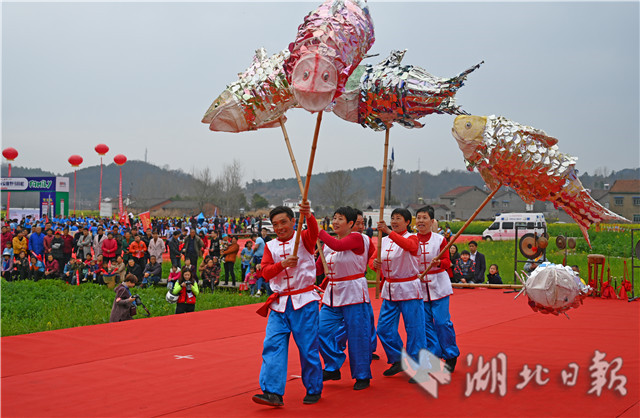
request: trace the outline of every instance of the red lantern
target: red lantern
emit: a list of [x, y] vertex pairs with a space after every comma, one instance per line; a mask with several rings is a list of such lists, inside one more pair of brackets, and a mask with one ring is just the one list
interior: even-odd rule
[[83, 159], [81, 156], [77, 155], [73, 155], [69, 157], [68, 161], [72, 166], [73, 167], [78, 167], [82, 164], [83, 160]]
[[114, 157], [114, 162], [119, 166], [121, 166], [125, 164], [127, 160], [126, 156], [122, 155], [123, 154], [119, 154]]
[[18, 155], [18, 151], [15, 149], [11, 147], [10, 147], [3, 150], [2, 154], [8, 161], [12, 161], [16, 159]]
[[103, 144], [99, 144], [94, 148], [97, 153], [102, 156], [103, 155], [104, 155], [109, 151], [109, 147], [107, 145]]

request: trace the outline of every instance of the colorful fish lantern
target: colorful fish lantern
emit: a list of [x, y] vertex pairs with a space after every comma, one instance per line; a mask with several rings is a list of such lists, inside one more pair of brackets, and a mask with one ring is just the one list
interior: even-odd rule
[[560, 152], [557, 145], [558, 140], [548, 136], [544, 131], [520, 124], [499, 116], [484, 116], [462, 115], [455, 118], [452, 133], [463, 153], [466, 165], [468, 170], [477, 169], [487, 185], [493, 190], [498, 187], [500, 182], [514, 189], [526, 204], [533, 204], [535, 200], [552, 202], [556, 208], [561, 208], [578, 223], [586, 240], [590, 244], [587, 231], [591, 224], [608, 220], [629, 221], [605, 208], [592, 198], [578, 178], [575, 168], [576, 158]]
[[349, 77], [361, 61], [374, 42], [374, 27], [365, 1], [353, 0], [327, 0], [307, 16], [299, 27], [295, 40], [289, 46], [290, 56], [285, 60], [284, 69], [288, 80], [292, 86], [294, 94], [301, 107], [312, 112], [322, 111], [336, 98], [340, 96]]
[[376, 65], [360, 66], [351, 77], [347, 86], [353, 87], [336, 100], [332, 111], [342, 119], [379, 131], [385, 130], [394, 123], [410, 128], [419, 128], [424, 126], [417, 120], [432, 113], [458, 115], [467, 113], [461, 110], [455, 103], [455, 95], [470, 73], [477, 69], [484, 61], [451, 78], [444, 78], [433, 76], [421, 67], [410, 65], [400, 65], [406, 51], [393, 50], [389, 56]]

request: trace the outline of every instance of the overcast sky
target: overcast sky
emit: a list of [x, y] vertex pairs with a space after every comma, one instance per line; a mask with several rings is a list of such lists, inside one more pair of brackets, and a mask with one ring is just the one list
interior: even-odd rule
[[[62, 174], [71, 170], [66, 158], [79, 153], [84, 159], [84, 167], [100, 163], [93, 146], [105, 142], [111, 149], [104, 162], [113, 162], [113, 156], [122, 152], [130, 159], [143, 160], [147, 148], [149, 163], [189, 171], [209, 166], [215, 175], [234, 158], [243, 164], [245, 181], [294, 176], [280, 129], [265, 129], [239, 134], [211, 132], [200, 120], [213, 100], [250, 65], [255, 49], [265, 47], [269, 55], [288, 47], [305, 15], [321, 2], [314, 2], [86, 3], [2, 3], [2, 148], [13, 146], [20, 152], [14, 165], [38, 167]], [[420, 66], [436, 76], [452, 76], [484, 59], [485, 65], [471, 74], [456, 98], [467, 112], [482, 115], [497, 114], [540, 129], [559, 139], [560, 151], [579, 157], [577, 170], [592, 173], [603, 166], [615, 170], [640, 166], [639, 111], [639, 2], [543, 2], [531, 3], [391, 2], [369, 1], [377, 39], [369, 52], [381, 54], [365, 62], [375, 64], [393, 49], [409, 49], [402, 63]], [[437, 173], [444, 169], [464, 169], [463, 156], [450, 133], [454, 116], [431, 115], [421, 119], [424, 129], [393, 128], [390, 136], [397, 168]], [[326, 114], [321, 127], [314, 172], [370, 166], [382, 168], [384, 135]], [[305, 174], [316, 117], [302, 109], [289, 110], [287, 127], [301, 172]]]

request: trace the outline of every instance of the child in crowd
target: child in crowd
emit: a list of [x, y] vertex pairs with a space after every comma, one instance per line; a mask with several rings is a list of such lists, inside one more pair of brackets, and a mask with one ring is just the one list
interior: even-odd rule
[[11, 281], [13, 273], [14, 265], [11, 252], [8, 248], [4, 250], [2, 257], [2, 277], [6, 279], [7, 281]]
[[81, 262], [75, 258], [71, 258], [68, 263], [64, 266], [63, 275], [63, 279], [68, 283], [76, 286], [78, 278], [78, 273], [81, 268]]
[[179, 295], [176, 305], [176, 314], [191, 312], [195, 311], [196, 297], [199, 293], [198, 285], [196, 281], [192, 281], [192, 273], [188, 270], [183, 270], [181, 278], [176, 282], [171, 294], [175, 295]]
[[489, 284], [503, 284], [502, 280], [499, 274], [499, 270], [497, 264], [491, 264], [489, 270], [489, 274], [488, 272], [487, 279]]
[[241, 269], [242, 277], [245, 277], [250, 267], [251, 261], [253, 257], [253, 252], [252, 247], [254, 242], [250, 240], [246, 242], [244, 247], [241, 252]]
[[33, 254], [31, 258], [31, 277], [35, 282], [43, 278], [45, 271], [45, 266], [40, 256]]
[[167, 280], [167, 288], [172, 291], [175, 284], [175, 283], [181, 276], [181, 270], [180, 268], [176, 266], [172, 266]]
[[13, 280], [25, 280], [30, 278], [30, 266], [29, 259], [26, 255], [26, 252], [23, 250], [21, 250], [18, 256], [14, 261], [14, 273], [12, 276]]
[[246, 274], [244, 282], [248, 285], [251, 293], [249, 294], [253, 297], [256, 291], [256, 284], [257, 280], [256, 275], [256, 269], [255, 265], [251, 265], [249, 269], [249, 272]]
[[456, 262], [454, 270], [454, 274], [452, 282], [457, 283], [466, 283], [473, 282], [474, 277], [475, 273], [475, 262], [470, 259], [470, 252], [464, 249], [461, 253], [460, 258]]
[[184, 274], [185, 271], [190, 271], [191, 275], [191, 277], [196, 277], [196, 272], [197, 268], [196, 266], [191, 264], [191, 260], [190, 259], [185, 257], [185, 262], [183, 267], [182, 268], [182, 273]]
[[215, 274], [215, 268], [213, 259], [207, 256], [199, 268], [201, 275], [203, 285], [203, 289], [209, 288], [213, 290], [214, 286], [213, 282]]

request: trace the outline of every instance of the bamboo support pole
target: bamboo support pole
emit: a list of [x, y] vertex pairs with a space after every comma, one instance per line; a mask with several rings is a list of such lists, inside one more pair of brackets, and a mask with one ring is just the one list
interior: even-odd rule
[[425, 282], [424, 277], [434, 264], [436, 260], [438, 260], [446, 253], [456, 240], [486, 205], [493, 197], [501, 187], [503, 183], [499, 183], [495, 190], [490, 193], [461, 228], [449, 241], [445, 247], [429, 264], [426, 268], [424, 272], [419, 275], [419, 279]]
[[[301, 177], [295, 157], [292, 149], [287, 131], [282, 116], [279, 120], [280, 124], [283, 134], [284, 138], [290, 157], [294, 170], [299, 187], [301, 196], [304, 194], [304, 188]], [[316, 244], [319, 254], [319, 256], [323, 265], [325, 273], [328, 272], [328, 268], [324, 254], [320, 245], [320, 241], [317, 240]]]
[[[384, 154], [381, 189], [379, 221], [384, 221], [385, 194], [386, 190], [386, 184], [387, 166], [388, 156], [389, 136], [390, 128], [387, 128], [385, 132]], [[376, 270], [375, 291], [375, 296], [377, 300], [380, 295], [380, 287], [381, 267]], [[378, 262], [381, 262], [381, 251], [382, 231], [378, 230], [377, 245], [377, 258]]]
[[[302, 202], [306, 204], [308, 195], [310, 181], [312, 173], [313, 166], [321, 122], [322, 120], [323, 111], [318, 112], [318, 114], [314, 134], [309, 161], [302, 198]], [[297, 252], [299, 247], [302, 225], [304, 221], [304, 216], [301, 214], [299, 218], [296, 230], [295, 240], [294, 245], [293, 255], [297, 257]]]

